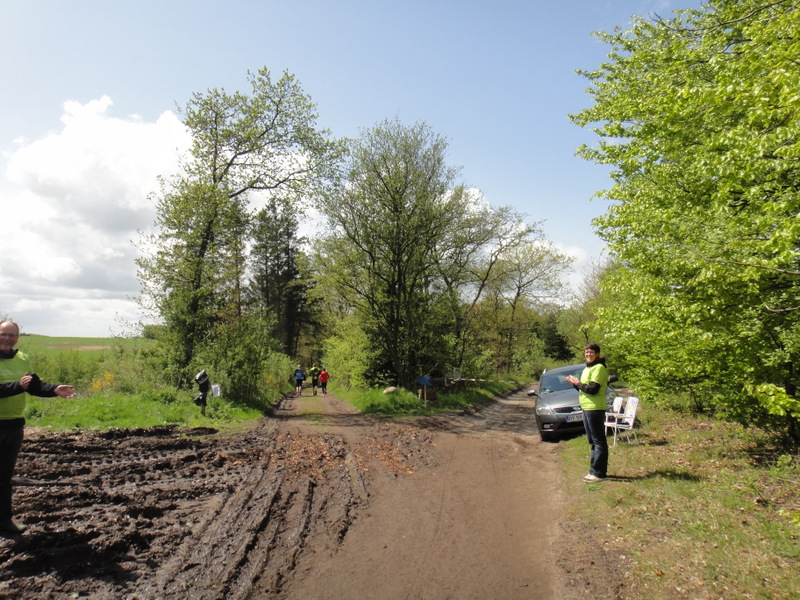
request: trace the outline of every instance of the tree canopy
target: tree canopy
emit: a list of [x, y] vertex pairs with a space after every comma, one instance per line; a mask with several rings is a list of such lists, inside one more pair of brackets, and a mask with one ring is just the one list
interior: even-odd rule
[[[292, 75], [285, 73], [275, 82], [266, 68], [248, 75], [251, 93], [228, 93], [218, 88], [194, 94], [184, 110], [184, 121], [193, 138], [190, 157], [185, 162], [182, 173], [173, 180], [164, 182], [163, 191], [157, 201], [157, 233], [144, 239], [144, 254], [138, 262], [143, 300], [165, 323], [163, 338], [169, 368], [178, 383], [187, 383], [196, 356], [202, 345], [218, 347], [211, 360], [221, 356], [223, 343], [240, 344], [254, 336], [239, 335], [239, 343], [231, 339], [230, 331], [239, 328], [272, 331], [277, 320], [296, 316], [296, 305], [286, 309], [286, 304], [298, 298], [296, 259], [296, 219], [292, 220], [293, 211], [299, 211], [299, 199], [311, 190], [341, 156], [341, 144], [328, 138], [327, 132], [317, 129], [315, 106]], [[291, 343], [296, 329], [284, 322], [279, 332], [286, 347]], [[255, 216], [251, 200], [258, 193], [268, 206]], [[255, 342], [260, 347], [249, 354], [257, 358], [268, 345], [261, 336]], [[273, 284], [279, 289], [265, 290], [265, 276], [280, 276]], [[257, 376], [258, 367], [244, 367], [249, 377]]]
[[[446, 141], [422, 122], [409, 127], [396, 120], [385, 120], [351, 143], [349, 160], [340, 180], [320, 198], [320, 208], [331, 224], [328, 234], [317, 246], [316, 267], [325, 282], [352, 311], [371, 348], [365, 379], [409, 386], [422, 374], [444, 375], [452, 367], [463, 367], [474, 330], [470, 328], [477, 304], [493, 288], [501, 295], [509, 295], [514, 307], [524, 298], [553, 294], [558, 273], [570, 262], [546, 243], [538, 227], [525, 224], [521, 216], [508, 208], [493, 208], [458, 181], [458, 170], [446, 164]], [[352, 331], [351, 314], [345, 313]], [[474, 355], [483, 349], [469, 348]]]
[[[476, 375], [542, 364], [545, 346], [559, 348], [559, 337], [553, 322], [536, 313], [536, 305], [546, 306], [560, 290], [559, 276], [571, 261], [548, 242], [539, 227], [508, 207], [492, 208], [478, 190], [466, 188], [446, 159], [447, 141], [422, 122], [408, 127], [397, 120], [385, 120], [351, 141], [334, 140], [316, 127], [315, 105], [288, 72], [275, 82], [265, 68], [249, 76], [250, 94], [213, 89], [193, 95], [183, 113], [194, 144], [179, 176], [164, 182], [157, 203], [156, 233], [144, 238], [143, 254], [138, 262], [143, 301], [163, 323], [150, 331], [161, 343], [164, 370], [178, 385], [190, 384], [192, 372], [213, 365], [229, 390], [247, 398], [258, 394], [263, 362], [278, 350], [301, 361], [336, 360], [338, 380], [364, 385], [388, 382], [411, 388], [419, 375], [444, 375], [458, 367]], [[315, 199], [329, 226], [316, 240], [311, 261], [298, 231], [307, 201]]]
[[800, 354], [800, 193], [800, 11], [794, 1], [712, 0], [700, 10], [677, 11], [672, 19], [635, 19], [630, 30], [599, 34], [612, 48], [608, 61], [597, 70], [582, 73], [590, 80], [594, 105], [571, 117], [577, 125], [594, 127], [600, 144], [579, 149], [583, 158], [614, 166], [614, 187], [602, 193], [613, 205], [595, 223], [616, 262], [605, 281], [615, 300], [601, 311], [606, 340], [627, 363], [628, 376], [645, 391], [677, 384], [693, 392], [697, 400], [744, 421], [778, 419], [794, 437], [798, 437], [797, 364]]

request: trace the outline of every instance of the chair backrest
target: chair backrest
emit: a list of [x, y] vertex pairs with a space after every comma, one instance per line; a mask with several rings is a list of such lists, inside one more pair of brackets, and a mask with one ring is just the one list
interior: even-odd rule
[[628, 396], [625, 406], [624, 416], [621, 420], [629, 425], [633, 425], [635, 420], [635, 416], [638, 408], [639, 398], [633, 396], [629, 397]]
[[620, 412], [624, 398], [622, 396], [618, 396], [613, 399], [612, 411], [610, 412], [616, 413], [620, 413]]

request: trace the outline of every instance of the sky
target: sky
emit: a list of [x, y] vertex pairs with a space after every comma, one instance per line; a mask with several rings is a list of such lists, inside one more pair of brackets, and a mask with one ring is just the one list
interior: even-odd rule
[[594, 194], [611, 186], [608, 168], [581, 160], [574, 154], [582, 143], [597, 144], [593, 134], [572, 124], [568, 115], [591, 105], [587, 81], [575, 70], [599, 68], [610, 50], [590, 33], [627, 27], [632, 15], [669, 16], [674, 9], [700, 7], [701, 0], [272, 0], [0, 0], [0, 203], [3, 222], [0, 249], [0, 315], [20, 322], [23, 332], [51, 336], [103, 337], [134, 334], [137, 322], [150, 320], [135, 302], [140, 290], [135, 261], [140, 232], [153, 231], [158, 177], [176, 172], [179, 154], [190, 144], [178, 112], [194, 94], [214, 88], [248, 92], [247, 74], [266, 66], [276, 79], [286, 70], [294, 75], [317, 106], [318, 124], [336, 137], [356, 137], [382, 120], [396, 118], [408, 126], [421, 121], [448, 140], [447, 163], [461, 169], [462, 182], [479, 190], [492, 206], [511, 206], [532, 222], [540, 222], [547, 239], [575, 259], [572, 281], [605, 251], [590, 222], [609, 207]]

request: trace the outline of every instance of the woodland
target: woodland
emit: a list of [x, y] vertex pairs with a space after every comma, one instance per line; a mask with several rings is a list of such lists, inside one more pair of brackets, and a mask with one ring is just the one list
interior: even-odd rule
[[594, 227], [607, 246], [607, 256], [594, 264], [577, 293], [562, 284], [572, 262], [547, 239], [541, 225], [508, 207], [496, 207], [477, 190], [465, 185], [462, 171], [448, 163], [446, 138], [423, 122], [408, 124], [390, 118], [363, 130], [358, 139], [336, 139], [317, 125], [316, 106], [291, 73], [274, 77], [266, 67], [248, 75], [249, 91], [230, 93], [217, 88], [194, 94], [181, 113], [194, 141], [179, 175], [161, 182], [155, 234], [140, 239], [141, 304], [152, 318], [141, 333], [156, 342], [142, 359], [142, 370], [165, 385], [191, 387], [194, 373], [205, 366], [241, 402], [256, 402], [282, 369], [322, 362], [344, 387], [412, 387], [420, 375], [534, 378], [546, 367], [578, 361], [583, 343], [598, 341], [614, 372], [646, 401], [765, 427], [800, 442], [796, 365], [800, 356], [800, 20], [796, 1], [712, 0], [699, 9], [676, 11], [671, 18], [639, 17], [627, 28], [596, 34], [609, 49], [607, 60], [595, 70], [582, 72], [588, 84], [587, 107], [569, 118], [596, 134], [596, 143], [577, 149], [582, 158], [612, 167], [611, 188], [597, 192], [609, 205]]

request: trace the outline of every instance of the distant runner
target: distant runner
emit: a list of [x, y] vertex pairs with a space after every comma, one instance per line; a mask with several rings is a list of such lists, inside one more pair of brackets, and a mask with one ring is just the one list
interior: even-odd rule
[[310, 370], [309, 368], [309, 375], [311, 376], [312, 386], [312, 395], [317, 395], [317, 388], [319, 384], [319, 376], [321, 371], [319, 367], [318, 368], [315, 363]]
[[294, 391], [302, 396], [302, 389], [303, 383], [306, 379], [306, 375], [302, 368], [302, 367], [299, 363], [293, 375], [296, 386]]
[[323, 367], [318, 376], [319, 381], [322, 394], [325, 395], [327, 394], [327, 383], [330, 377], [329, 373]]

